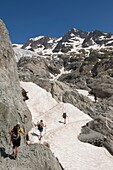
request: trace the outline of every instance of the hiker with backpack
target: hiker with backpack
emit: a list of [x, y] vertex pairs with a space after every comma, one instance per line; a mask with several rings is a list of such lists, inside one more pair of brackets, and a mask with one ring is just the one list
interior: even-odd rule
[[39, 140], [41, 140], [42, 136], [43, 128], [47, 126], [45, 124], [44, 126], [43, 120], [40, 120], [40, 121], [37, 126], [38, 126], [38, 129], [40, 133]]
[[16, 159], [18, 154], [18, 147], [19, 147], [21, 142], [21, 138], [20, 134], [21, 132], [24, 136], [25, 133], [21, 127], [20, 128], [20, 123], [19, 122], [15, 125], [17, 126], [14, 126], [12, 130], [9, 132], [11, 136], [11, 140], [13, 144], [13, 150], [12, 157], [13, 155], [15, 160]]
[[66, 112], [64, 112], [62, 116], [64, 120], [64, 124], [66, 124], [66, 118], [68, 117]]

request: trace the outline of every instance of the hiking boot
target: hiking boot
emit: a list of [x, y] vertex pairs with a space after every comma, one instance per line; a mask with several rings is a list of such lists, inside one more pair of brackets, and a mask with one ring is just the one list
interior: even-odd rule
[[14, 152], [12, 152], [11, 156], [14, 156]]
[[17, 160], [17, 155], [16, 156], [15, 154], [14, 159]]
[[39, 140], [42, 140], [40, 139], [44, 136], [40, 135], [42, 136], [39, 136]]

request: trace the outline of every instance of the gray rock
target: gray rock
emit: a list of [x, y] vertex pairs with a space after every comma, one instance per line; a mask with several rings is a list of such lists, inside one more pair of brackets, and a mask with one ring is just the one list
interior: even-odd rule
[[113, 94], [113, 89], [112, 91], [113, 87], [113, 78], [109, 77], [111, 76], [105, 75], [101, 75], [103, 76], [98, 76], [98, 77], [94, 79], [90, 79], [88, 82], [88, 85], [91, 90], [92, 95], [93, 93], [96, 94], [97, 97], [102, 98], [108, 98], [112, 96]]
[[18, 170], [22, 169], [23, 170], [63, 170], [63, 169], [56, 158], [55, 157], [52, 153], [49, 148], [40, 144], [36, 144], [32, 145], [28, 145], [20, 148], [19, 155], [17, 159], [18, 160], [14, 160], [12, 156], [9, 154], [7, 152], [4, 148], [0, 148], [1, 157], [0, 162], [0, 169], [7, 170], [7, 169], [12, 170]]

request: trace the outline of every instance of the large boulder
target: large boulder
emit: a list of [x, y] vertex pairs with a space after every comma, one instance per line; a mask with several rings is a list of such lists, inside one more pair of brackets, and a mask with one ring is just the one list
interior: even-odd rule
[[101, 98], [108, 98], [112, 96], [113, 96], [113, 78], [107, 75], [104, 75], [100, 76], [96, 77], [98, 78], [93, 79], [89, 79], [88, 84], [89, 88], [91, 88], [91, 93], [96, 94], [96, 96], [97, 96]]

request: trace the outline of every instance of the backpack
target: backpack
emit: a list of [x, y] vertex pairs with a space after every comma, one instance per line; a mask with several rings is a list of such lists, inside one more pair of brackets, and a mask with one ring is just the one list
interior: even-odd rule
[[63, 118], [66, 118], [67, 117], [66, 113], [63, 113]]
[[43, 130], [43, 128], [40, 123], [36, 126], [38, 126], [38, 130]]
[[14, 127], [12, 131], [12, 135], [11, 136], [12, 140], [16, 140], [20, 137], [18, 135], [18, 131], [17, 127]]

